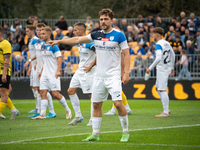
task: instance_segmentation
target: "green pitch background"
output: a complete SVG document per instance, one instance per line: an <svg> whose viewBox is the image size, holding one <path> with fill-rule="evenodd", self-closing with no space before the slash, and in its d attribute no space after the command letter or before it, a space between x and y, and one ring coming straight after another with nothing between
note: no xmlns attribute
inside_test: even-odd
<svg viewBox="0 0 200 150"><path fill-rule="evenodd" d="M200 101L170 101L170 107L171 115L167 118L155 118L154 116L162 112L162 106L160 100L128 100L130 106L134 114L128 116L129 120L130 140L128 143L120 143L121 133L122 129L117 115L113 116L103 116L100 132L100 141L96 142L82 142L80 141L92 133L92 127L87 127L86 124L88 123L90 116L90 100L81 100L80 102L82 114L84 118L84 122L72 126L66 125L73 119L67 120L65 118L65 112L61 105L54 99L54 106L57 116L58 117L44 120L30 120L28 112L35 107L35 102L32 100L14 100L13 103L20 112L20 116L17 117L16 120L9 120L10 116L10 111L7 107L3 113L7 118L0 120L0 150L27 150L31 149L42 150L50 149L55 150L60 149L85 150L116 150L137 149L135 150L152 149L189 150L200 149ZM103 103L103 113L107 112L112 107L112 101L107 101ZM66 101L72 110L74 118L74 112L69 100Z"/></svg>

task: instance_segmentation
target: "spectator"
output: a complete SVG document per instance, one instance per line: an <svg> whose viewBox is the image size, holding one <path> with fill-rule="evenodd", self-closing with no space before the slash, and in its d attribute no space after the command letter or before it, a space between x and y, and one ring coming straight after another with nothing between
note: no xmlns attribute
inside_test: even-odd
<svg viewBox="0 0 200 150"><path fill-rule="evenodd" d="M197 49L200 50L200 28L198 28L197 31L197 38L196 36L197 42L196 40L197 44Z"/></svg>
<svg viewBox="0 0 200 150"><path fill-rule="evenodd" d="M131 68L131 76L134 77L135 77L135 72L137 72L137 77L140 78L141 78L141 75L144 70L143 65L144 65L144 61L142 57L140 56L143 55L139 52L138 54L137 52L137 56L134 60L133 68Z"/></svg>
<svg viewBox="0 0 200 150"><path fill-rule="evenodd" d="M15 69L16 73L15 71L15 76L19 77L23 75L23 68L24 64L23 57L19 55L16 55L15 60L16 58L15 65Z"/></svg>
<svg viewBox="0 0 200 150"><path fill-rule="evenodd" d="M37 16L29 16L29 17L26 22L28 26L29 25L34 25L34 20L37 19Z"/></svg>
<svg viewBox="0 0 200 150"><path fill-rule="evenodd" d="M170 43L171 46L173 46L173 41L171 36L168 36L166 40Z"/></svg>
<svg viewBox="0 0 200 150"><path fill-rule="evenodd" d="M180 36L185 35L185 26L181 26L180 35L182 35Z"/></svg>
<svg viewBox="0 0 200 150"><path fill-rule="evenodd" d="M73 75L73 64L72 66L71 62L67 62L67 66L65 68L65 72L69 75Z"/></svg>
<svg viewBox="0 0 200 150"><path fill-rule="evenodd" d="M127 20L126 19L122 19L121 23L122 23L120 27L121 30L123 30L124 34L127 30Z"/></svg>
<svg viewBox="0 0 200 150"><path fill-rule="evenodd" d="M173 41L172 47L174 51L175 54L180 54L179 50L178 49L179 46L183 46L182 42L181 41L180 36L177 35L174 42Z"/></svg>
<svg viewBox="0 0 200 150"><path fill-rule="evenodd" d="M188 27L191 20L192 21L193 21L196 26L198 22L199 21L195 18L195 14L194 13L190 13L190 18L188 20Z"/></svg>
<svg viewBox="0 0 200 150"><path fill-rule="evenodd" d="M187 20L186 19L182 19L181 24L182 27L183 25L186 29L188 25L187 23Z"/></svg>
<svg viewBox="0 0 200 150"><path fill-rule="evenodd" d="M139 45L138 43L139 49L138 48L137 53L142 53L140 54L145 55L145 49L143 47L144 44L140 42Z"/></svg>
<svg viewBox="0 0 200 150"><path fill-rule="evenodd" d="M190 33L189 40L190 40L192 45L190 46L193 48L195 48L196 40L194 37L194 34L192 33Z"/></svg>
<svg viewBox="0 0 200 150"><path fill-rule="evenodd" d="M14 20L14 24L12 25L11 26L10 30L12 30L10 31L14 33L16 30L17 25L20 29L23 29L21 24L20 26L20 22L18 18L15 18Z"/></svg>
<svg viewBox="0 0 200 150"><path fill-rule="evenodd" d="M73 27L71 26L69 26L68 29L68 33L65 35L68 36L69 38L74 37L73 31Z"/></svg>
<svg viewBox="0 0 200 150"><path fill-rule="evenodd" d="M174 26L172 25L170 25L169 30L167 33L166 39L168 39L169 35L170 37L171 35L172 39L175 39L175 33Z"/></svg>
<svg viewBox="0 0 200 150"><path fill-rule="evenodd" d="M65 60L64 51L62 51L61 54L62 54L62 58L61 71L62 75L65 75L65 69L67 65L67 60Z"/></svg>
<svg viewBox="0 0 200 150"><path fill-rule="evenodd" d="M150 50L147 52L147 57L144 61L144 68L146 69L153 63L155 59L155 55L154 56ZM155 76L156 74L156 68L155 66L153 70L151 70L151 76ZM154 53L155 53L155 49L154 49ZM155 48L155 44L154 47Z"/></svg>
<svg viewBox="0 0 200 150"><path fill-rule="evenodd" d="M146 34L147 41L149 41L150 35L149 31L149 27L148 27L147 23L144 23L144 27L143 25L144 29L144 30Z"/></svg>
<svg viewBox="0 0 200 150"><path fill-rule="evenodd" d="M148 51L152 52L151 53L154 57L155 59L156 55L155 52L155 48L156 42L152 42L151 45L151 46Z"/></svg>
<svg viewBox="0 0 200 150"><path fill-rule="evenodd" d="M171 19L170 26L172 25L174 28L175 30L176 26L176 22L177 24L176 17L172 17Z"/></svg>
<svg viewBox="0 0 200 150"><path fill-rule="evenodd" d="M188 28L190 32L191 33L196 34L196 29L195 25L193 21L190 21L189 26L188 24Z"/></svg>
<svg viewBox="0 0 200 150"><path fill-rule="evenodd" d="M180 22L184 19L186 19L185 15L186 17L185 12L182 11L180 14L180 16L177 21Z"/></svg>
<svg viewBox="0 0 200 150"><path fill-rule="evenodd" d="M17 38L17 43L19 43L20 47L20 51L22 51L22 47L24 44L24 39L20 33L18 36L17 34L16 40Z"/></svg>
<svg viewBox="0 0 200 150"><path fill-rule="evenodd" d="M132 47L132 42L130 42L128 43L129 49L129 51L130 55L134 55L134 49Z"/></svg>
<svg viewBox="0 0 200 150"><path fill-rule="evenodd" d="M62 30L67 30L68 26L66 21L65 20L63 16L61 16L60 15L59 20L55 25L55 29L58 28L60 28Z"/></svg>
<svg viewBox="0 0 200 150"><path fill-rule="evenodd" d="M138 15L138 21L136 23L137 27L143 27L145 22L142 15Z"/></svg>
<svg viewBox="0 0 200 150"><path fill-rule="evenodd" d="M178 36L180 36L181 39L181 34L180 30L176 29L175 32L175 37ZM175 40L174 38L173 40Z"/></svg>
<svg viewBox="0 0 200 150"><path fill-rule="evenodd" d="M78 64L79 63L78 58L78 56L76 56L74 51L72 49L71 54L69 57L68 55L67 62L70 62L72 64Z"/></svg>
<svg viewBox="0 0 200 150"><path fill-rule="evenodd" d="M13 39L12 37L12 42L11 46L12 48L12 52L19 51L20 51L20 46L18 42L17 44L17 41L15 37Z"/></svg>
<svg viewBox="0 0 200 150"><path fill-rule="evenodd" d="M180 22L176 22L176 25L174 29L177 31L177 30L181 31L181 23Z"/></svg>
<svg viewBox="0 0 200 150"><path fill-rule="evenodd" d="M22 48L21 56L23 57L23 61L26 62L27 62L28 58L28 52L27 54L28 49L27 45L23 45Z"/></svg>
<svg viewBox="0 0 200 150"><path fill-rule="evenodd" d="M56 30L57 33L55 37L55 40L61 40L64 36L62 32L58 27Z"/></svg>
<svg viewBox="0 0 200 150"><path fill-rule="evenodd" d="M71 50L73 46L71 45L59 44L59 49L64 53L65 50L70 51ZM69 37L68 36L64 36L63 39L68 39Z"/></svg>
<svg viewBox="0 0 200 150"><path fill-rule="evenodd" d="M155 20L152 14L151 13L148 17L147 23L148 27L155 26Z"/></svg>
<svg viewBox="0 0 200 150"><path fill-rule="evenodd" d="M186 53L188 57L189 67L193 64L193 59L196 57L192 56L197 53L195 51L193 47L192 49L192 42L189 40L187 40L186 45ZM191 56L191 54L192 54L192 55Z"/></svg>
<svg viewBox="0 0 200 150"><path fill-rule="evenodd" d="M9 28L5 27L4 26L3 37L3 38L9 41L10 43L11 41L9 37L11 37L11 33L9 32Z"/></svg>
<svg viewBox="0 0 200 150"><path fill-rule="evenodd" d="M182 55L181 58L177 63L178 64L182 64L182 68L177 79L174 80L178 81L182 79L185 74L187 78L190 82L192 80L190 72L188 70L188 59L186 53L186 51L184 50L182 50L181 55Z"/></svg>
<svg viewBox="0 0 200 150"><path fill-rule="evenodd" d="M128 42L132 42L135 41L135 35L132 30L132 27L131 26L127 26L127 32L125 32L125 35Z"/></svg>
<svg viewBox="0 0 200 150"><path fill-rule="evenodd" d="M156 21L156 27L160 27L164 29L164 33L167 33L168 29L168 27L169 23L165 21L163 21L158 15L156 19L157 23Z"/></svg>
<svg viewBox="0 0 200 150"><path fill-rule="evenodd" d="M185 29L185 35L182 36L183 40L182 39L183 45L185 48L186 46L186 41L190 39L189 38L190 33L189 29Z"/></svg>
<svg viewBox="0 0 200 150"><path fill-rule="evenodd" d="M147 36L144 36L144 32L141 31L138 33L137 40L138 45L139 43L143 43L145 45L147 41Z"/></svg>
<svg viewBox="0 0 200 150"><path fill-rule="evenodd" d="M135 35L137 35L139 32L139 30L135 24L130 25L132 26L132 30Z"/></svg>
<svg viewBox="0 0 200 150"><path fill-rule="evenodd" d="M113 18L113 22L112 27L116 26L119 27L117 21L117 19L115 18Z"/></svg>
<svg viewBox="0 0 200 150"><path fill-rule="evenodd" d="M22 35L23 37L24 33L24 30L18 26L17 25L15 32L13 33L13 37L18 37L16 36Z"/></svg>
<svg viewBox="0 0 200 150"><path fill-rule="evenodd" d="M90 16L89 15L86 19L86 24L85 22L86 27L87 28L85 29L90 31L94 29L94 25L93 21L92 21Z"/></svg>
<svg viewBox="0 0 200 150"><path fill-rule="evenodd" d="M95 22L94 27L93 31L92 29L91 32L92 32L101 30L99 22Z"/></svg>

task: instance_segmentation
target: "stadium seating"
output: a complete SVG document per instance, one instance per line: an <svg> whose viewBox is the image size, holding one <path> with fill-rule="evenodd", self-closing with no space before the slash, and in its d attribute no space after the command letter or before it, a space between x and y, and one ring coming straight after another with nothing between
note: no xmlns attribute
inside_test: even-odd
<svg viewBox="0 0 200 150"><path fill-rule="evenodd" d="M15 55L20 55L21 57L21 52L19 51L15 51L17 52L13 52L12 55L17 56Z"/></svg>

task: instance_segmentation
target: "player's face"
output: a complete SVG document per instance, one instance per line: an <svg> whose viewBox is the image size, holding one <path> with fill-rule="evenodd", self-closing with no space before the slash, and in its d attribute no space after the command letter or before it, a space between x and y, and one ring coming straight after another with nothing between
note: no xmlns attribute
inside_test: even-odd
<svg viewBox="0 0 200 150"><path fill-rule="evenodd" d="M41 30L42 28L37 27L37 34L40 39L41 36Z"/></svg>
<svg viewBox="0 0 200 150"><path fill-rule="evenodd" d="M75 36L81 36L82 32L81 34L81 31L77 25L76 27L75 25L74 30L73 32Z"/></svg>
<svg viewBox="0 0 200 150"><path fill-rule="evenodd" d="M32 33L30 29L28 28L26 28L26 34L30 39L32 37Z"/></svg>
<svg viewBox="0 0 200 150"><path fill-rule="evenodd" d="M46 30L41 30L40 36L41 40L42 40L46 42L49 40L50 36L49 32L45 31Z"/></svg>
<svg viewBox="0 0 200 150"><path fill-rule="evenodd" d="M105 31L110 29L112 24L112 21L110 17L105 15L101 15L103 16L100 16L100 24L102 29L105 30Z"/></svg>

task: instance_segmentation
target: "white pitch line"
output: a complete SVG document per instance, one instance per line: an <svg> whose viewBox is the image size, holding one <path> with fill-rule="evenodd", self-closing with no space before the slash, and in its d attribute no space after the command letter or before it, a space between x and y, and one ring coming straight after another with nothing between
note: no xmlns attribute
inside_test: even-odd
<svg viewBox="0 0 200 150"><path fill-rule="evenodd" d="M130 145L134 146L132 145L145 146L157 146L172 147L200 147L200 145L186 145L170 144L164 144L148 143L139 143L141 144L135 143L125 143L109 142L22 142L22 144L93 144L97 145L98 144L113 145L113 144L124 145L124 144L126 145Z"/></svg>
<svg viewBox="0 0 200 150"><path fill-rule="evenodd" d="M11 144L20 143L28 141L33 141L46 139L57 138L72 136L76 136L81 135L92 134L90 133L81 133L77 134L70 134L57 136L45 137L38 138L32 139L18 140L19 141L4 142L0 143L1 144ZM138 129L128 130L131 131L139 131L152 130L167 129L175 128L190 127L200 126L200 124L195 124L191 125L184 125L174 126L162 127L150 128L142 129ZM99 132L102 133L110 133L123 132L121 131L107 131L103 132Z"/></svg>

